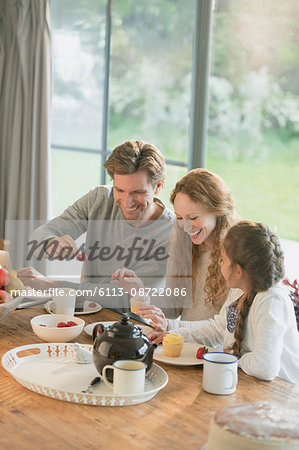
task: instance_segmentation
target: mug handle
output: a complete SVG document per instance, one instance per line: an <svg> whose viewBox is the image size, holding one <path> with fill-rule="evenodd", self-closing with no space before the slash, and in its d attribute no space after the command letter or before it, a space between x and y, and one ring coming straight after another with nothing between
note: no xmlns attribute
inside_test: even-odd
<svg viewBox="0 0 299 450"><path fill-rule="evenodd" d="M112 365L108 365L104 366L104 367L102 371L102 378L106 385L107 385L111 388L113 389L113 383L109 382L106 376L106 370L109 369L109 368L114 370L114 366Z"/></svg>
<svg viewBox="0 0 299 450"><path fill-rule="evenodd" d="M55 314L51 309L50 306L52 303L55 305L55 301L53 300L51 300L47 302L45 306L48 313Z"/></svg>
<svg viewBox="0 0 299 450"><path fill-rule="evenodd" d="M224 388L227 389L232 389L236 387L237 383L237 381L234 371L230 369L226 369L225 373L226 372L230 372L232 375L232 382L231 386Z"/></svg>

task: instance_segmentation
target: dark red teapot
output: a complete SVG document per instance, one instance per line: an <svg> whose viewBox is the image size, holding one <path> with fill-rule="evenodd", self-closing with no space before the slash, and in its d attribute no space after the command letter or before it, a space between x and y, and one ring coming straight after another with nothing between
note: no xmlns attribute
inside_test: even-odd
<svg viewBox="0 0 299 450"><path fill-rule="evenodd" d="M157 345L151 343L147 336L143 334L141 329L136 325L129 321L128 316L123 315L120 321L115 323L110 326L106 327L102 324L97 324L93 329L93 359L96 369L101 375L103 367L114 362L114 361L122 359L135 359L140 361L144 361L147 365L146 371L149 371L152 365L153 359L153 353ZM112 380L112 371L108 370L106 374L108 379Z"/></svg>

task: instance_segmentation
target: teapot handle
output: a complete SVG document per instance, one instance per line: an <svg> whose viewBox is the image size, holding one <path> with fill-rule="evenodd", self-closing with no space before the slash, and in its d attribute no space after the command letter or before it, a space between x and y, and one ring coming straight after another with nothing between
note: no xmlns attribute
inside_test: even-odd
<svg viewBox="0 0 299 450"><path fill-rule="evenodd" d="M94 342L98 335L98 331L100 328L101 332L99 333L103 333L105 330L105 328L103 324L99 323L95 325L92 332L92 336L93 342Z"/></svg>

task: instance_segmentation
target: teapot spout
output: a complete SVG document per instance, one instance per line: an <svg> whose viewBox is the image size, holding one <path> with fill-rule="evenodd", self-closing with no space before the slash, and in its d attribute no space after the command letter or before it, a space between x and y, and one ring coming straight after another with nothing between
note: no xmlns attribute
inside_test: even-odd
<svg viewBox="0 0 299 450"><path fill-rule="evenodd" d="M151 344L148 348L146 352L141 359L138 360L142 361L147 362L152 360L154 350L159 346L156 344Z"/></svg>

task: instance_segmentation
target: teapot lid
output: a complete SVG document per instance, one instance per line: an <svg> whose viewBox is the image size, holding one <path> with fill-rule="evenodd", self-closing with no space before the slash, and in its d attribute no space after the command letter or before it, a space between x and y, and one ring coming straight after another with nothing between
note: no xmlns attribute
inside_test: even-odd
<svg viewBox="0 0 299 450"><path fill-rule="evenodd" d="M131 338L140 337L142 334L142 330L136 325L129 321L129 317L126 315L122 315L120 321L116 322L109 327L108 331L109 335L111 332L113 336L116 336L126 338Z"/></svg>

